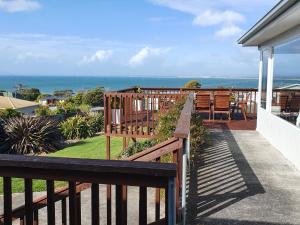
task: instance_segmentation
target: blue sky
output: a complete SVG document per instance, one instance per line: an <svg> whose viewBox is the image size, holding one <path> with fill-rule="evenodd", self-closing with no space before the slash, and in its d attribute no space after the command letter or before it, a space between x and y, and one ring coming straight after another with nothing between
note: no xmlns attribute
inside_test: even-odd
<svg viewBox="0 0 300 225"><path fill-rule="evenodd" d="M142 0L0 0L0 74L31 75L109 75L124 76L128 75L147 76L193 76L197 77L212 76L256 76L257 70L258 52L256 48L243 48L237 44L236 40L259 19L279 1L276 0Z"/></svg>

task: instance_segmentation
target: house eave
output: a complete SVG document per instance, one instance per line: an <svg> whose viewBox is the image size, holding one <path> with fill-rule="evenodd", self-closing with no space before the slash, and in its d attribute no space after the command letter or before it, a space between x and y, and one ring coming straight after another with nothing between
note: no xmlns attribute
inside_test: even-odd
<svg viewBox="0 0 300 225"><path fill-rule="evenodd" d="M281 0L278 4L273 7L264 17L260 20L248 31L238 40L238 43L243 45L244 46L258 46L263 42L258 37L260 34L263 35L262 31L266 29L270 24L272 24L285 13L296 4L300 2L296 0ZM284 31L289 29L293 27L284 27ZM277 35L274 32L274 36ZM268 37L269 39L272 37Z"/></svg>

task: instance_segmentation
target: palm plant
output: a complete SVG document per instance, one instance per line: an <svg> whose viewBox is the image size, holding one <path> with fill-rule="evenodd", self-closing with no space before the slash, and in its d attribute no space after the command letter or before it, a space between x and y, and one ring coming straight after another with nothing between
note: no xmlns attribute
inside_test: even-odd
<svg viewBox="0 0 300 225"><path fill-rule="evenodd" d="M7 139L7 137L3 128L3 121L4 120L0 119L0 153L6 153L9 149L9 145Z"/></svg>
<svg viewBox="0 0 300 225"><path fill-rule="evenodd" d="M3 126L8 140L10 144L10 148L9 152L15 154L38 154L44 152L50 152L58 150L61 146L62 140L62 136L59 129L59 121L44 117L29 118L19 117L13 117L5 120Z"/></svg>

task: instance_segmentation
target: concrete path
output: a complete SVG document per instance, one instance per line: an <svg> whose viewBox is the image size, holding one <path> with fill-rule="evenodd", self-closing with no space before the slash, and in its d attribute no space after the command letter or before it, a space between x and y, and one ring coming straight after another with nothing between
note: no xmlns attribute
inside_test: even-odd
<svg viewBox="0 0 300 225"><path fill-rule="evenodd" d="M259 225L300 224L300 172L295 169L284 157L261 136L255 131L233 131L211 130L212 146L200 149L195 156L195 162L192 166L189 179L187 212L188 224L219 225Z"/></svg>

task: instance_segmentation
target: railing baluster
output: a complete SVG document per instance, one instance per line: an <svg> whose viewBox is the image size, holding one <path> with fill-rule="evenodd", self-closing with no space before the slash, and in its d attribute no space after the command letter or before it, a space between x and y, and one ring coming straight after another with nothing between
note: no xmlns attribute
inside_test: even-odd
<svg viewBox="0 0 300 225"><path fill-rule="evenodd" d="M97 184L92 184L91 191L91 210L92 216L91 214L92 220L92 225L99 225L100 223L100 217L99 204L99 185Z"/></svg>
<svg viewBox="0 0 300 225"><path fill-rule="evenodd" d="M24 225L24 221L25 219L26 218L22 217L20 219L20 225Z"/></svg>
<svg viewBox="0 0 300 225"><path fill-rule="evenodd" d="M76 213L77 209L76 198L76 183L72 181L70 181L69 184L69 224L72 225L77 225L77 218Z"/></svg>
<svg viewBox="0 0 300 225"><path fill-rule="evenodd" d="M139 194L139 225L147 225L147 187L140 187Z"/></svg>
<svg viewBox="0 0 300 225"><path fill-rule="evenodd" d="M33 216L33 221L34 219L33 223L34 225L38 225L39 223L39 214L38 210L35 210Z"/></svg>
<svg viewBox="0 0 300 225"><path fill-rule="evenodd" d="M81 194L80 192L76 194L76 203L77 207L76 209L77 221L77 225L81 225Z"/></svg>
<svg viewBox="0 0 300 225"><path fill-rule="evenodd" d="M50 180L47 180L47 217L48 225L55 225L55 209L54 192L54 181Z"/></svg>
<svg viewBox="0 0 300 225"><path fill-rule="evenodd" d="M175 178L169 178L168 184L166 197L167 211L167 217L166 215L167 223L168 225L172 225L176 224L176 199L175 195L176 189Z"/></svg>
<svg viewBox="0 0 300 225"><path fill-rule="evenodd" d="M124 187L121 185L116 185L116 225L126 225L127 223L127 205L125 208L124 205L127 204L127 201L124 201L124 196L123 198L124 192Z"/></svg>
<svg viewBox="0 0 300 225"><path fill-rule="evenodd" d="M160 218L160 190L161 190L160 188L156 188L155 191L156 192L155 195L155 219L157 222ZM155 160L157 161L155 162L160 162L160 158L159 158Z"/></svg>
<svg viewBox="0 0 300 225"><path fill-rule="evenodd" d="M11 225L12 223L12 181L10 177L4 177L3 180L4 184L3 182L4 200L4 225Z"/></svg>
<svg viewBox="0 0 300 225"><path fill-rule="evenodd" d="M32 225L33 223L33 203L32 205L33 199L32 181L32 179L25 179L25 211L26 225Z"/></svg>
<svg viewBox="0 0 300 225"><path fill-rule="evenodd" d="M62 199L61 203L61 207L62 211L61 210L62 216L62 225L67 225L67 210L66 199L64 199L66 198Z"/></svg>
<svg viewBox="0 0 300 225"><path fill-rule="evenodd" d="M147 99L146 102L147 116L147 126L146 124L147 128L147 135L151 134L149 132L150 128L149 127L149 97L147 94L146 99Z"/></svg>

